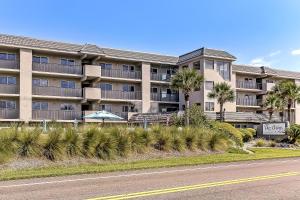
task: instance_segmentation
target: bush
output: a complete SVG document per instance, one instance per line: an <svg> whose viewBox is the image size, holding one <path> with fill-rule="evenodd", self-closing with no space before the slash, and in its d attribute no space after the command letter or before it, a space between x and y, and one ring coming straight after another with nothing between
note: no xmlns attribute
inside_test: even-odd
<svg viewBox="0 0 300 200"><path fill-rule="evenodd" d="M212 128L217 132L221 132L228 136L228 138L229 138L234 141L236 145L241 146L243 146L243 134L238 129L234 127L230 124L228 123L214 122L212 123L211 124Z"/></svg>
<svg viewBox="0 0 300 200"><path fill-rule="evenodd" d="M16 129L12 128L8 129L3 129L1 130L0 139L0 164L6 162L13 157L13 155L16 149L15 143L17 138L17 133Z"/></svg>
<svg viewBox="0 0 300 200"><path fill-rule="evenodd" d="M240 129L238 130L242 133L243 141L244 142L248 142L253 139L253 133L247 129Z"/></svg>
<svg viewBox="0 0 300 200"><path fill-rule="evenodd" d="M197 148L205 151L206 150L210 149L209 144L208 145L210 136L212 134L212 130L210 129L198 128L200 129L195 129L195 132L197 136Z"/></svg>
<svg viewBox="0 0 300 200"><path fill-rule="evenodd" d="M118 155L123 157L127 157L129 154L131 150L131 137L128 130L125 129L127 128L118 127L114 127L110 129L105 129L105 130L109 135L109 133L114 137L114 141L116 141L116 150Z"/></svg>
<svg viewBox="0 0 300 200"><path fill-rule="evenodd" d="M189 110L189 114L190 124L192 126L199 127L203 127L207 126L208 122L207 118L203 111L201 107L196 105L197 104L193 104L190 108ZM185 113L177 117L177 114L174 114L171 119L172 123L177 126L184 126L185 124Z"/></svg>
<svg viewBox="0 0 300 200"><path fill-rule="evenodd" d="M229 143L228 139L224 133L215 132L215 133L210 134L210 136L208 142L210 149L214 151L223 151L227 150L228 146L229 148Z"/></svg>
<svg viewBox="0 0 300 200"><path fill-rule="evenodd" d="M83 132L82 139L82 154L87 157L90 157L92 153L92 146L95 139L96 135L100 134L100 132L98 128L94 127L89 127L86 132Z"/></svg>
<svg viewBox="0 0 300 200"><path fill-rule="evenodd" d="M65 135L63 141L65 147L65 151L68 156L70 156L70 157L79 155L80 151L80 139L79 132L78 134L74 128L68 127L66 130Z"/></svg>
<svg viewBox="0 0 300 200"><path fill-rule="evenodd" d="M197 145L197 137L194 129L190 128L185 128L182 133L184 138L185 144L188 149L193 151L194 150L196 149Z"/></svg>
<svg viewBox="0 0 300 200"><path fill-rule="evenodd" d="M297 140L298 139L300 139L300 125L296 124L294 124L290 126L287 130L288 138L290 143L294 144Z"/></svg>
<svg viewBox="0 0 300 200"><path fill-rule="evenodd" d="M159 133L157 128L156 130L155 128L154 132L156 141L155 142L154 147L159 150L164 151L170 151L172 147L172 136L170 130L171 129L167 127L163 130L159 129Z"/></svg>
<svg viewBox="0 0 300 200"><path fill-rule="evenodd" d="M246 130L249 130L247 131L251 133L252 137L255 137L256 135L256 129L252 128L246 128Z"/></svg>
<svg viewBox="0 0 300 200"><path fill-rule="evenodd" d="M175 132L174 134L173 132L172 139L172 150L173 148L176 152L177 151L181 152L185 150L185 142L184 138L180 135L180 133Z"/></svg>
<svg viewBox="0 0 300 200"><path fill-rule="evenodd" d="M39 138L41 133L41 129L37 128L31 130L27 128L22 128L20 132L18 132L16 140L17 148L17 154L22 157L35 156L39 153L39 146L40 148L39 142Z"/></svg>
<svg viewBox="0 0 300 200"><path fill-rule="evenodd" d="M256 140L255 145L257 147L265 147L267 143L268 142L264 139L260 138Z"/></svg>
<svg viewBox="0 0 300 200"><path fill-rule="evenodd" d="M61 136L63 132L64 131L60 128L53 128L48 134L48 136L45 141L42 145L42 154L48 159L52 161L56 160L62 153L62 145Z"/></svg>
<svg viewBox="0 0 300 200"><path fill-rule="evenodd" d="M95 140L93 143L92 148L92 153L95 157L106 160L108 159L112 159L114 156L116 152L116 143L112 135L110 135L101 131L100 133L96 135Z"/></svg>

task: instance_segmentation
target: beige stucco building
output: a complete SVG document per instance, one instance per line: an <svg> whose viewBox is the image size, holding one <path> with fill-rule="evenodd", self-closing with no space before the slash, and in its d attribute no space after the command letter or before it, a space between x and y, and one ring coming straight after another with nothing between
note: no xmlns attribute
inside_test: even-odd
<svg viewBox="0 0 300 200"><path fill-rule="evenodd" d="M178 57L106 48L88 44L84 45L42 40L24 37L0 34L0 122L39 122L43 120L54 120L60 122L73 122L75 119L81 121L83 115L100 110L106 110L125 118L124 122L134 113L158 113L171 112L184 109L184 100L180 91L173 90L170 86L170 78L181 68L188 67L196 69L206 79L200 90L193 93L191 97L191 102L200 105L205 112L218 112L219 108L215 100L207 98L207 94L217 82L228 82L236 91L237 101L225 104L226 112L237 112L264 113L262 102L266 93L278 80L289 79L296 82L300 82L300 73L273 69L266 67L257 67L233 64L237 58L225 51L203 48L188 53ZM293 108L293 120L300 123L300 107L296 104ZM85 119L86 122L96 121Z"/></svg>

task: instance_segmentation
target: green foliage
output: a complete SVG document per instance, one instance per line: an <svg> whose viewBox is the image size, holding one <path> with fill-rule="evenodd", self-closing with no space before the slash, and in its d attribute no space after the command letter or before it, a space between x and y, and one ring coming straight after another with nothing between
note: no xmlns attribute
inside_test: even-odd
<svg viewBox="0 0 300 200"><path fill-rule="evenodd" d="M216 151L226 151L229 146L229 143L228 138L224 133L216 132L211 132L213 133L208 136L210 136L208 141L208 145L211 150Z"/></svg>
<svg viewBox="0 0 300 200"><path fill-rule="evenodd" d="M52 161L56 160L62 153L62 143L61 136L63 132L64 131L60 128L54 128L50 130L47 137L42 145L42 153L44 157Z"/></svg>
<svg viewBox="0 0 300 200"><path fill-rule="evenodd" d="M211 123L212 127L215 131L220 132L226 135L227 136L237 144L235 145L242 146L243 146L243 134L236 128L231 125L232 124L226 123L215 122Z"/></svg>
<svg viewBox="0 0 300 200"><path fill-rule="evenodd" d="M248 152L240 148L230 147L227 151L228 153L239 154L250 154Z"/></svg>
<svg viewBox="0 0 300 200"><path fill-rule="evenodd" d="M91 150L96 135L100 134L100 130L96 127L94 126L87 128L87 131L84 131L82 135L82 154L87 157L91 156L92 148Z"/></svg>
<svg viewBox="0 0 300 200"><path fill-rule="evenodd" d="M184 138L180 135L181 134L176 132L172 134L172 148L173 150L181 152L185 150L186 149L185 142Z"/></svg>
<svg viewBox="0 0 300 200"><path fill-rule="evenodd" d="M129 132L126 128L120 127L114 127L109 130L111 131L106 131L111 134L116 142L116 146L117 154L124 157L128 156L131 151L131 138Z"/></svg>
<svg viewBox="0 0 300 200"><path fill-rule="evenodd" d="M243 138L243 142L248 142L252 140L253 138L253 132L246 128L244 129L239 129L239 130L242 134Z"/></svg>
<svg viewBox="0 0 300 200"><path fill-rule="evenodd" d="M298 140L296 139L300 139L300 125L296 124L294 124L290 126L287 131L289 141L291 141L289 142L293 144Z"/></svg>
<svg viewBox="0 0 300 200"><path fill-rule="evenodd" d="M183 132L183 136L184 138L185 144L187 148L188 149L192 151L196 149L197 147L197 136L195 131L193 130L195 129L189 128L185 128Z"/></svg>
<svg viewBox="0 0 300 200"><path fill-rule="evenodd" d="M170 131L170 128L166 127L163 131L160 131L158 132L154 130L156 132L154 132L156 140L154 146L157 149L163 151L170 151L172 148L172 135Z"/></svg>
<svg viewBox="0 0 300 200"><path fill-rule="evenodd" d="M208 120L201 107L195 104L194 104L190 107L189 112L189 117L190 125L194 127L203 127L207 126L208 122ZM173 114L172 118L171 119L172 123L176 126L184 126L184 122L186 117L186 113L182 114L184 115L178 116L176 115L178 114Z"/></svg>
<svg viewBox="0 0 300 200"><path fill-rule="evenodd" d="M27 128L22 128L20 132L17 133L16 143L17 147L17 154L22 157L35 156L38 154L39 150L39 138L41 133L41 129L37 128L30 130Z"/></svg>
<svg viewBox="0 0 300 200"><path fill-rule="evenodd" d="M255 145L257 147L263 147L267 146L267 141L264 139L260 138L256 140Z"/></svg>
<svg viewBox="0 0 300 200"><path fill-rule="evenodd" d="M92 152L93 156L94 156L101 159L112 159L114 156L116 152L116 145L115 138L111 135L102 131L100 133L96 135L95 140L93 143L92 148Z"/></svg>
<svg viewBox="0 0 300 200"><path fill-rule="evenodd" d="M75 129L71 127L68 127L66 130L65 135L63 141L63 143L65 147L65 151L68 156L70 156L70 157L79 155L80 151L80 137L79 133L77 133Z"/></svg>
<svg viewBox="0 0 300 200"><path fill-rule="evenodd" d="M0 164L6 162L12 158L14 153L16 149L16 147L15 143L17 138L17 132L15 128L11 128L9 129L2 129L0 135Z"/></svg>

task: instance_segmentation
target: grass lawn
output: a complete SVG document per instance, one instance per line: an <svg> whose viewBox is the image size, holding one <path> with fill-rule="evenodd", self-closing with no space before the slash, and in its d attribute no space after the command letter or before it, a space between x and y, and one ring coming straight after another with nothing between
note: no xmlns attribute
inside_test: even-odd
<svg viewBox="0 0 300 200"><path fill-rule="evenodd" d="M204 164L208 164L230 162L253 160L268 159L277 158L300 157L300 150L283 149L267 148L257 148L252 150L256 153L252 154L242 154L232 153L216 154L186 157L165 158L148 160L144 160L132 162L109 163L103 164L91 164L74 166L66 167L61 166L55 167L48 167L27 169L17 170L0 170L0 179L1 181L5 180L20 179L39 177L62 176L67 175L108 172L141 169L153 168L168 167L183 166Z"/></svg>

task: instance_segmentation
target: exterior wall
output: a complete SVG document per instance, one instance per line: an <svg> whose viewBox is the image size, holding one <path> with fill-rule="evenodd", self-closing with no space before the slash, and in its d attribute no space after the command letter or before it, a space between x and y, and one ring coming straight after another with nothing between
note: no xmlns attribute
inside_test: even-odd
<svg viewBox="0 0 300 200"><path fill-rule="evenodd" d="M32 95L32 50L24 49L20 49L20 120L21 120L27 123L31 120L32 112L32 98L31 93Z"/></svg>

